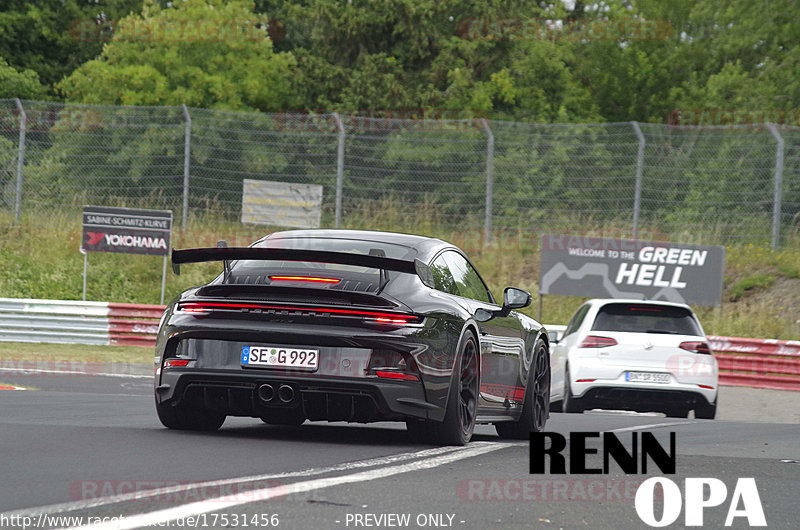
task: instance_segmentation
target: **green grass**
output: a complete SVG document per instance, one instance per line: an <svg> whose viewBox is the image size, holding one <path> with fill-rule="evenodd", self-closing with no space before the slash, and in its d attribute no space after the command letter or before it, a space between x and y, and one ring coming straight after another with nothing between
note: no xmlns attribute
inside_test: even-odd
<svg viewBox="0 0 800 530"><path fill-rule="evenodd" d="M800 339L800 285L800 250L795 247L777 252L751 245L727 247L725 302L723 309L695 307L708 334L763 338ZM17 226L7 213L0 216L0 297L81 300L83 256L79 251L81 232L81 217L78 211L69 216L24 216ZM539 314L538 286L539 268L538 234L526 227L498 232L490 245L485 245L483 230L468 227L481 226L482 218L464 219L459 228L453 228L452 221L438 216L434 208L422 208L423 224L410 224L390 202L357 212L346 212L347 228L363 228L416 233L440 238L458 245L470 256L497 297L501 297L504 286L514 285L534 293L534 303L523 311L536 318ZM161 257L91 252L88 256L87 300L154 304L159 302L163 261ZM229 221L192 217L186 232L176 229L173 235L173 247L180 248L215 245L218 240L227 240L231 246L244 246L273 230L267 227L249 226ZM166 301L187 287L205 283L220 271L218 263L184 264L181 276L174 275L168 266L166 278ZM585 298L548 295L542 299L542 322L552 324L565 324ZM596 224L589 233L600 236L616 232ZM106 350L80 346L69 355L79 355L83 348L94 356ZM788 287L798 289L772 301L771 293ZM142 362L150 362L148 349L132 347L132 351L142 351ZM36 345L32 352L43 352L45 345Z"/></svg>
<svg viewBox="0 0 800 530"><path fill-rule="evenodd" d="M50 363L69 362L77 361L91 363L144 363L152 366L154 355L153 349L137 346L99 346L67 344L26 343L6 342L0 342L0 359L7 361L26 360L34 359L38 362Z"/></svg>
<svg viewBox="0 0 800 530"><path fill-rule="evenodd" d="M775 281L775 276L764 274L757 274L757 275L744 278L732 285L729 290L730 292L728 297L731 302L735 302L741 299L746 293L758 290L766 289L772 286Z"/></svg>

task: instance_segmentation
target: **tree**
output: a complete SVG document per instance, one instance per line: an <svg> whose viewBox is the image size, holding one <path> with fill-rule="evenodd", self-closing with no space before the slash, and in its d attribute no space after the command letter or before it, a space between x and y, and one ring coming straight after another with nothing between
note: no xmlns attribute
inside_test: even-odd
<svg viewBox="0 0 800 530"><path fill-rule="evenodd" d="M0 16L0 57L4 57L10 65L19 70L30 69L37 73L41 82L50 92L49 96L53 98L52 86L85 62L99 54L105 41L103 29L111 27L116 20L134 10L141 9L142 0L104 0L101 4L79 0L5 0Z"/></svg>
<svg viewBox="0 0 800 530"><path fill-rule="evenodd" d="M43 96L44 88L40 83L38 75L35 71L28 69L19 71L9 65L3 57L0 57L0 99L10 98L33 99Z"/></svg>
<svg viewBox="0 0 800 530"><path fill-rule="evenodd" d="M290 83L290 70L296 63L291 53L273 53L272 43L266 30L267 20L254 14L252 1L187 0L165 9L152 2L146 2L141 15L131 15L121 20L114 32L113 40L105 46L99 58L87 62L56 86L72 102L132 105L177 105L184 103L190 106L221 109L270 111L291 108L297 101Z"/></svg>

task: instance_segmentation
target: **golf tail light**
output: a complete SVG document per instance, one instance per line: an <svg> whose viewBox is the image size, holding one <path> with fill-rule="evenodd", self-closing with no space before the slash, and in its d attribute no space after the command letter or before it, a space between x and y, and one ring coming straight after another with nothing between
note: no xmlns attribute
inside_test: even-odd
<svg viewBox="0 0 800 530"><path fill-rule="evenodd" d="M709 346L706 342L698 341L689 341L680 343L679 347L684 350L699 354L711 355L712 352Z"/></svg>
<svg viewBox="0 0 800 530"><path fill-rule="evenodd" d="M579 347L584 348L601 348L613 346L619 344L615 339L608 337L590 335L584 338Z"/></svg>

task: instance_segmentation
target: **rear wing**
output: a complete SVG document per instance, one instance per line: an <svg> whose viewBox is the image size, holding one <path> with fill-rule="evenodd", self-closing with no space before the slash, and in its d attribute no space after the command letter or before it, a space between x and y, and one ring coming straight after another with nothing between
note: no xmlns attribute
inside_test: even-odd
<svg viewBox="0 0 800 530"><path fill-rule="evenodd" d="M380 256L339 252L297 249L242 247L178 249L172 249L172 269L176 275L180 275L180 264L216 261L251 260L277 260L315 262L359 266L405 273L416 274L418 266L425 266L417 260L404 260Z"/></svg>

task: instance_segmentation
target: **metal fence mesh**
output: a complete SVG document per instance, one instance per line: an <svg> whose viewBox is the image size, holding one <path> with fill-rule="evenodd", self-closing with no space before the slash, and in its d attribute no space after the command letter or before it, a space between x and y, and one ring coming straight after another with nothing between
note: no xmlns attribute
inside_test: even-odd
<svg viewBox="0 0 800 530"><path fill-rule="evenodd" d="M86 204L169 209L185 224L193 216L240 220L244 179L323 186L322 225L368 227L382 219L402 230L423 230L430 225L483 231L486 237L505 230L530 232L532 240L546 232L661 238L691 242L797 244L800 221L800 129L767 125L747 128L696 128L634 123L590 124L534 124L480 120L404 119L332 114L260 114L177 107L122 107L0 99L0 210L15 218L33 211L72 212Z"/></svg>

